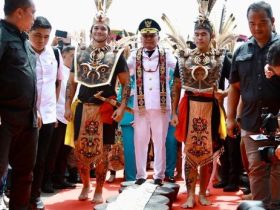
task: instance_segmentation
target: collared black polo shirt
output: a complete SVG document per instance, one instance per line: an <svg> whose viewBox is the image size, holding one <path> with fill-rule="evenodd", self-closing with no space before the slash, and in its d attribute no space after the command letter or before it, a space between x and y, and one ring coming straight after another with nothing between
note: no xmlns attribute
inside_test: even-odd
<svg viewBox="0 0 280 210"><path fill-rule="evenodd" d="M35 71L36 59L34 51L31 48L29 43L27 33L22 33L13 25L2 19L0 22L0 115L2 119L14 125L31 125L36 126L36 75Z"/></svg>
<svg viewBox="0 0 280 210"><path fill-rule="evenodd" d="M241 125L242 129L253 132L258 132L261 125L261 111L262 107L268 107L268 110L270 113L277 114L279 110L280 106L280 82L279 78L275 77L271 79L266 79L264 72L264 66L266 65L267 53L270 46L275 42L280 40L279 36L273 33L270 40L262 49L258 46L254 38L251 38L250 40L239 47L234 54L232 63L230 79L230 84L238 82L240 83L240 90L243 103L243 106L241 118L242 118Z"/></svg>

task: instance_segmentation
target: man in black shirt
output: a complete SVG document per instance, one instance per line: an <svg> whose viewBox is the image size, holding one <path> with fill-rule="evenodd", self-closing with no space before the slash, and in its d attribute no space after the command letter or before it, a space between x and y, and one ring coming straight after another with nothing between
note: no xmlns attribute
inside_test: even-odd
<svg viewBox="0 0 280 210"><path fill-rule="evenodd" d="M32 0L23 0L19 1L13 0L5 0L4 11L5 15L5 19L0 21L0 100L0 117L1 121L0 126L0 178L2 177L9 163L12 167L11 182L11 186L9 210L26 210L29 204L30 190L32 179L32 171L35 163L38 131L37 125L36 94L35 56L29 45L26 32L30 30L34 20L35 7Z"/></svg>
<svg viewBox="0 0 280 210"><path fill-rule="evenodd" d="M82 190L78 199L81 200L87 200L90 189L90 168L93 163L96 167L96 189L92 200L95 204L103 202L102 191L108 167L108 153L112 144L114 143L116 122L120 121L123 115L130 92L129 81L129 74L126 62L121 50L112 50L107 41L110 34L109 21L103 11L99 11L94 19L91 31L91 44L87 47L79 49L79 52L75 59L73 67L69 77L66 92L66 96L65 117L69 122L67 126L66 137L66 144L69 136L69 127L74 122L74 138L70 139L75 142L75 154L79 171L83 184ZM102 91L102 96L108 98L115 98L116 94L115 90L117 77L122 86L122 98L121 105L115 111L111 104L98 100L94 95ZM71 105L77 86L77 82L81 84L78 95L78 99Z"/></svg>
<svg viewBox="0 0 280 210"><path fill-rule="evenodd" d="M265 79L264 68L266 62L268 49L272 44L280 39L273 31L274 27L274 18L272 14L272 10L270 5L264 2L258 2L250 5L247 11L247 16L250 30L252 34L252 38L247 42L237 49L233 57L230 80L231 85L228 96L228 110L227 121L228 135L233 137L233 130L237 127L236 118L237 106L241 95L243 105L241 115L241 136L244 143L249 163L249 177L252 195L253 200L262 200L269 209L280 209L280 161L273 163L273 164L262 161L259 153L258 148L264 146L275 145L275 141L254 141L250 135L255 134L259 134L262 121L261 118L261 111L263 107L268 107L268 112L274 115L278 113L280 106L280 96L279 92L280 82L279 78Z"/></svg>

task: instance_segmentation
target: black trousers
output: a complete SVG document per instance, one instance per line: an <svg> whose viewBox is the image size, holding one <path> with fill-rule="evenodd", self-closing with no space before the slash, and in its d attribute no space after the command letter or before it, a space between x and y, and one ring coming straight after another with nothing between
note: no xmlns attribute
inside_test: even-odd
<svg viewBox="0 0 280 210"><path fill-rule="evenodd" d="M4 175L7 169L8 164L10 164L12 168L11 177L11 186L10 193L9 210L26 210L29 204L30 194L32 180L33 168L35 164L38 135L38 129L30 126L14 126L5 122L2 118L2 123L0 126L0 178Z"/></svg>
<svg viewBox="0 0 280 210"><path fill-rule="evenodd" d="M242 166L240 150L240 138L232 138L227 136L225 140L224 142L223 140L224 152L220 158L221 166L220 173L222 182L229 185L233 185L238 186L239 184Z"/></svg>
<svg viewBox="0 0 280 210"><path fill-rule="evenodd" d="M54 123L50 123L48 124L43 124L39 131L38 147L37 154L36 163L33 172L33 178L31 194L31 202L37 201L35 200L40 197L41 191L41 187L44 175L47 154L48 154L52 139L52 135L54 128Z"/></svg>
<svg viewBox="0 0 280 210"><path fill-rule="evenodd" d="M63 122L58 121L58 125L54 130L51 143L47 157L44 181L46 182L51 181L51 180L54 175L54 181L56 182L60 182L64 181L64 178L67 166L67 159L70 153L73 148L64 144L66 129L66 124L62 123Z"/></svg>

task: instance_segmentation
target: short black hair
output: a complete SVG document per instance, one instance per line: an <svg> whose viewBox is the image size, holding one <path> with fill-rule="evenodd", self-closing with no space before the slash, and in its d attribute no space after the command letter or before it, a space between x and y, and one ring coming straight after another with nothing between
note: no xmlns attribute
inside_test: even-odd
<svg viewBox="0 0 280 210"><path fill-rule="evenodd" d="M270 47L267 54L267 63L272 66L280 66L280 41L276 41L278 42L273 43Z"/></svg>
<svg viewBox="0 0 280 210"><path fill-rule="evenodd" d="M50 23L47 18L46 18L42 16L37 16L35 20L34 19L34 23L33 26L32 26L30 31L35 30L39 28L50 29L52 29L52 27Z"/></svg>
<svg viewBox="0 0 280 210"><path fill-rule="evenodd" d="M265 11L269 19L272 20L273 16L273 14L271 6L269 3L262 1L257 2L253 3L248 7L247 12L247 18L248 16L248 15L250 11L250 10L255 11Z"/></svg>
<svg viewBox="0 0 280 210"><path fill-rule="evenodd" d="M73 50L75 50L75 46L69 45L67 46L65 46L62 50L62 54L67 53Z"/></svg>
<svg viewBox="0 0 280 210"><path fill-rule="evenodd" d="M19 8L23 8L23 9L31 7L33 5L33 1L31 0L5 0L4 7L4 12L5 16L8 16L12 14L15 10Z"/></svg>

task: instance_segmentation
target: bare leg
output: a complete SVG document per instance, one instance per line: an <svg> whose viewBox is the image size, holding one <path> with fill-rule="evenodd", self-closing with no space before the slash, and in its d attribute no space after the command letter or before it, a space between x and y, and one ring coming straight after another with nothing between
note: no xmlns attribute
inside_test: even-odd
<svg viewBox="0 0 280 210"><path fill-rule="evenodd" d="M102 193L107 171L108 169L108 153L110 149L110 145L103 145L103 157L101 162L96 165L96 187L92 201L94 204L103 203Z"/></svg>
<svg viewBox="0 0 280 210"><path fill-rule="evenodd" d="M194 208L195 204L195 188L197 177L197 169L192 168L191 166L187 164L187 161L185 161L185 177L186 185L188 193L188 196L185 203L180 206L183 208Z"/></svg>
<svg viewBox="0 0 280 210"><path fill-rule="evenodd" d="M211 202L206 198L206 194L207 186L208 186L212 171L213 165L212 161L211 163L208 164L204 166L200 167L200 188L199 197L199 201L201 205L206 206L211 205Z"/></svg>
<svg viewBox="0 0 280 210"><path fill-rule="evenodd" d="M90 172L89 168L81 168L81 166L82 165L78 164L78 168L79 172L83 185L82 191L81 192L78 198L80 201L84 201L88 199L88 195L90 190Z"/></svg>
<svg viewBox="0 0 280 210"><path fill-rule="evenodd" d="M176 170L177 174L176 175L176 179L182 179L182 143L179 143L177 147L177 155Z"/></svg>

